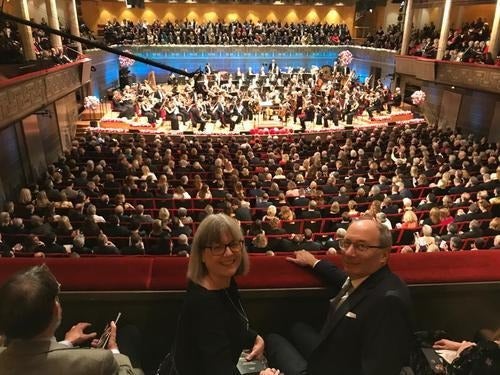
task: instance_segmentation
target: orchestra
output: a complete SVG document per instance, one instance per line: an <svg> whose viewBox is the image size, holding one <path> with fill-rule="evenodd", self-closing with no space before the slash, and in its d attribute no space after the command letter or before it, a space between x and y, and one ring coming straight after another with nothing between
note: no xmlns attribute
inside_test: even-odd
<svg viewBox="0 0 500 375"><path fill-rule="evenodd" d="M305 132L308 121L318 125L338 127L341 120L351 124L353 119L366 113L370 119L376 113L384 111L391 113L393 107L399 107L402 103L401 91L397 87L394 93L379 80L375 82L370 75L360 83L354 69L341 69L336 65L332 66L314 67L308 73L304 68L281 71L274 59L267 72L262 70L254 74L250 68L246 74L239 69L233 74L225 71L214 71L208 62L203 72L185 80L170 77L165 84L157 84L153 75L143 82L125 86L122 90L115 90L112 96L113 110L120 112L120 116L129 118L145 116L150 124L159 125L166 121L170 123L172 130L178 130L180 122L185 126L204 131L208 122L214 123L214 128L227 129L232 132L245 121L257 119L270 120L274 116L286 125L291 118L294 124L300 123L301 129Z"/></svg>

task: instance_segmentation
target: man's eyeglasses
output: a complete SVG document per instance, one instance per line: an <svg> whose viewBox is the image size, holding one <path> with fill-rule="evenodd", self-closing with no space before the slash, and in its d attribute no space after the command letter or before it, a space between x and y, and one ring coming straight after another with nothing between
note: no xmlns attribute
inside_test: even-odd
<svg viewBox="0 0 500 375"><path fill-rule="evenodd" d="M227 248L229 248L230 249L232 253L237 253L241 252L243 243L241 242L243 241L232 241L232 242L225 244L219 244L212 246L206 247L211 250L212 255L216 256L220 256L224 254Z"/></svg>
<svg viewBox="0 0 500 375"><path fill-rule="evenodd" d="M365 252L373 248L379 249L383 249L384 247L383 246L373 245L369 245L362 242L354 242L349 239L340 239L339 241L339 245L340 249L344 251L348 249L348 248L352 246L355 250L361 252Z"/></svg>

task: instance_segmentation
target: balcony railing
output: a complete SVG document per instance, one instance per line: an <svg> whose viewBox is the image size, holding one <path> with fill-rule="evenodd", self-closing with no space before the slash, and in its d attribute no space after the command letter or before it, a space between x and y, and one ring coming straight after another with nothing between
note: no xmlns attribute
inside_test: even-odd
<svg viewBox="0 0 500 375"><path fill-rule="evenodd" d="M396 73L409 75L425 81L433 81L446 85L472 89L500 94L500 67L496 66L444 61L440 61L416 57L404 56L396 56Z"/></svg>
<svg viewBox="0 0 500 375"><path fill-rule="evenodd" d="M8 124L18 120L59 99L85 84L90 80L90 69L91 59L85 58L74 62L18 76L8 79L0 80L0 128Z"/></svg>

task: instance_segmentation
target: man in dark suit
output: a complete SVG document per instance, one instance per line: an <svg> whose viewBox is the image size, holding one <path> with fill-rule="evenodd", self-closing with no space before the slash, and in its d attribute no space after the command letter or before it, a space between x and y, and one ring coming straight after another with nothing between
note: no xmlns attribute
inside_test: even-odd
<svg viewBox="0 0 500 375"><path fill-rule="evenodd" d="M317 219L321 218L321 213L318 209L317 206L317 202L313 200L310 200L308 204L308 209L302 212L301 218L306 219Z"/></svg>
<svg viewBox="0 0 500 375"><path fill-rule="evenodd" d="M332 299L326 321L320 333L304 325L297 325L293 330L293 338L301 352L283 337L276 334L269 335L266 340L267 357L271 366L280 369L288 375L306 374L311 375L335 374L364 375L399 375L402 368L408 364L410 351L413 344L411 317L411 304L408 287L389 268L387 264L392 244L390 232L386 227L370 219L361 219L353 222L348 229L345 238L341 242L343 271L324 260L318 260L308 251L295 252L295 257L287 259L301 266L309 266L332 287Z"/></svg>
<svg viewBox="0 0 500 375"><path fill-rule="evenodd" d="M34 267L11 276L0 289L0 332L4 333L9 343L6 348L0 348L0 374L31 374L44 375L61 374L84 375L127 375L142 374L141 370L133 368L128 357L120 353L118 347L116 339L116 325L111 321L110 328L110 336L106 349L97 349L93 350L78 348L78 345L96 337L96 333L84 333L90 323L79 323L75 325L66 333L64 341L57 342L54 336L62 318L62 310L58 297L60 285L45 264Z"/></svg>
<svg viewBox="0 0 500 375"><path fill-rule="evenodd" d="M119 217L114 214L109 216L107 223L104 227L104 232L107 236L114 237L127 237L131 234L130 233L129 229L125 226L121 226Z"/></svg>
<svg viewBox="0 0 500 375"><path fill-rule="evenodd" d="M314 240L312 231L308 228L307 227L304 231L304 240L300 243L296 247L302 249L309 251L317 251L321 250L321 244L318 242Z"/></svg>

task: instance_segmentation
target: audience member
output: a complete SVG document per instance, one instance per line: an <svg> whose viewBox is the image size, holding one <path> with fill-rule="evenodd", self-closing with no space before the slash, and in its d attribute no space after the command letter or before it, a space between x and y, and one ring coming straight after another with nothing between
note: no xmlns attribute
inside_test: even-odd
<svg viewBox="0 0 500 375"><path fill-rule="evenodd" d="M305 251L296 252L295 257L288 259L299 265L312 267L315 273L328 280L336 297L332 300L327 319L320 333L303 324L297 326L291 331L296 347L279 335L273 334L267 338L267 356L270 364L290 375L306 373L313 375L334 372L345 374L371 373L376 374L398 374L403 367L408 364L412 340L412 328L410 314L410 298L407 286L388 269L387 262L391 247L391 236L386 227L381 225L372 219L360 219L354 221L348 228L346 236L341 243L343 261L345 273L325 260L318 261L313 255Z"/></svg>
<svg viewBox="0 0 500 375"><path fill-rule="evenodd" d="M34 373L42 375L49 375L58 373L69 374L103 374L142 374L141 369L134 369L128 357L120 353L116 339L117 329L115 323L111 322L109 330L110 335L106 349L96 349L92 350L80 348L77 346L97 337L95 333L84 333L91 324L87 323L77 323L66 333L64 341L56 342L55 333L62 319L62 310L59 300L60 285L45 264L34 267L11 276L0 288L0 333L6 336L8 346L0 349L0 372L7 374L27 374ZM138 344L132 340L126 347L133 348ZM44 355L33 355L40 352ZM137 356L138 350L133 354Z"/></svg>

